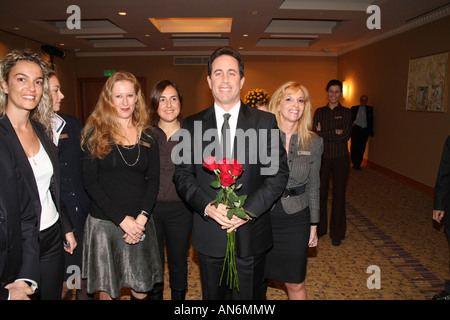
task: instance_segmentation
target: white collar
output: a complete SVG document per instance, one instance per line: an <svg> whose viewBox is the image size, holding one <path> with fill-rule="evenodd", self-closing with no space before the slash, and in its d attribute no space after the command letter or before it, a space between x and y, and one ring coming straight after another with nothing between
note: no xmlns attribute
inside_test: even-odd
<svg viewBox="0 0 450 320"><path fill-rule="evenodd" d="M215 103L214 102L214 107L217 120L218 118L222 119L224 114L227 113L229 113L233 119L237 119L238 117L241 104L239 100L238 102L231 110L227 111L224 110Z"/></svg>

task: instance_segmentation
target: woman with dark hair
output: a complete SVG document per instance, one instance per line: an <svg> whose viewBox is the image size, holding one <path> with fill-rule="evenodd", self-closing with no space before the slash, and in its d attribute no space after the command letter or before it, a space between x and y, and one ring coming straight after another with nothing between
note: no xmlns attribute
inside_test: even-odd
<svg viewBox="0 0 450 320"><path fill-rule="evenodd" d="M1 83L0 98L0 134L4 135L14 153L18 168L24 176L31 195L39 222L37 227L39 231L39 258L40 262L39 299L46 300L61 300L61 293L64 269L64 249L72 254L77 245L73 232L73 227L60 199L60 175L57 148L52 142L52 134L51 119L53 114L51 100L49 95L48 70L48 64L37 54L28 50L21 51L13 49L0 63L0 79Z"/></svg>
<svg viewBox="0 0 450 320"><path fill-rule="evenodd" d="M192 214L177 193L172 179L175 168L171 158L172 149L178 143L169 139L180 127L179 115L182 107L182 94L177 84L169 80L163 80L154 85L150 96L152 117L155 134L158 140L160 155L160 185L156 204L153 212L162 265L165 261L164 248L164 241L166 245L170 280L171 296L172 300L184 300L187 287L187 254L192 228ZM163 284L159 284L152 292L152 299L162 299L163 293Z"/></svg>
<svg viewBox="0 0 450 320"><path fill-rule="evenodd" d="M154 284L164 280L152 214L158 192L159 178L159 154L157 142L153 137L149 125L148 113L140 85L135 76L127 72L116 72L108 79L101 92L99 99L82 132L82 145L85 155L83 172L86 190L91 199L90 212L86 220L83 257L83 277L87 279L87 289L90 294L100 290L99 299L119 298L121 287L131 287L131 299L146 299L149 291L153 289Z"/></svg>

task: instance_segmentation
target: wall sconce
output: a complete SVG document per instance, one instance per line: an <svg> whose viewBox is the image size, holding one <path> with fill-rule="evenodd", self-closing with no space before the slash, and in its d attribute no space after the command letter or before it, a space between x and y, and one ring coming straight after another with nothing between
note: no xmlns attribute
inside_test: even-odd
<svg viewBox="0 0 450 320"><path fill-rule="evenodd" d="M349 91L349 88L348 81L343 81L342 84L343 84L342 95L344 98L348 95Z"/></svg>

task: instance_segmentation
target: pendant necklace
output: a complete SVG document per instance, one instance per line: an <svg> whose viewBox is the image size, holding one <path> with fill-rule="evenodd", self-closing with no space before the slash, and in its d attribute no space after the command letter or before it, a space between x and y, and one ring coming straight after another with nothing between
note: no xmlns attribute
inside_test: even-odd
<svg viewBox="0 0 450 320"><path fill-rule="evenodd" d="M136 128L137 134L136 139L136 143L132 146L120 146L123 147L125 149L130 150L134 149L136 146L137 144L138 152L138 153L136 161L132 164L128 163L125 159L120 149L118 144L116 144L116 147L121 157L127 166L131 167L136 165L139 160L140 156L140 152L139 137L139 132L137 126Z"/></svg>
<svg viewBox="0 0 450 320"><path fill-rule="evenodd" d="M34 166L37 166L37 164L35 160L36 155L33 157L32 157L26 152L25 151L26 157L27 155L28 160L32 162Z"/></svg>

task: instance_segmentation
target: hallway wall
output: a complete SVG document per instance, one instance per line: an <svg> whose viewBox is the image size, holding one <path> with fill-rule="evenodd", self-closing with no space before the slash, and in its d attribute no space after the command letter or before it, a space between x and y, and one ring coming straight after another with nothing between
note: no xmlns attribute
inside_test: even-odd
<svg viewBox="0 0 450 320"><path fill-rule="evenodd" d="M450 17L446 17L343 55L338 57L338 78L347 83L351 86L351 95L347 97L345 105L349 107L359 104L359 96L366 93L369 97L369 105L374 106L375 138L369 138L368 153L368 161L431 187L434 186L444 142L450 133L450 99L447 99L447 112L443 113L416 111L406 111L406 103L409 61L411 59L450 51L450 34L445 31L450 30ZM450 74L448 74L447 84L450 79Z"/></svg>

